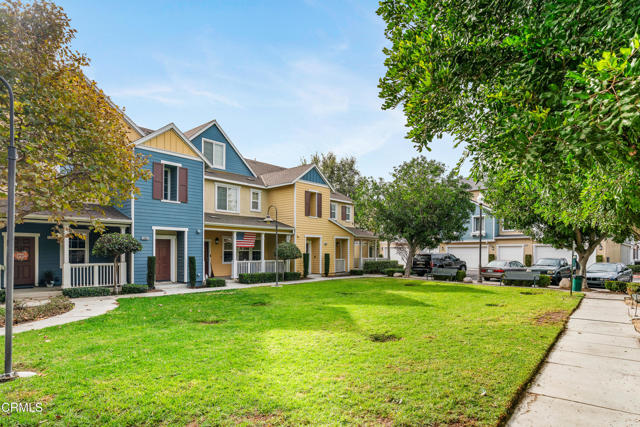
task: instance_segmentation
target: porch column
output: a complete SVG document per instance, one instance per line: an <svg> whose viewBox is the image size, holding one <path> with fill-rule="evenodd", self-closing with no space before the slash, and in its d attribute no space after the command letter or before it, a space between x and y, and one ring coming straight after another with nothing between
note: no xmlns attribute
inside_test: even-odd
<svg viewBox="0 0 640 427"><path fill-rule="evenodd" d="M378 254L378 241L376 240L374 240L374 258L377 262Z"/></svg>
<svg viewBox="0 0 640 427"><path fill-rule="evenodd" d="M265 233L261 233L261 272L266 272L265 265L265 253L264 249L265 245Z"/></svg>
<svg viewBox="0 0 640 427"><path fill-rule="evenodd" d="M236 231L232 232L233 239L232 240L232 279L236 279L237 277L237 259L236 250L237 246L236 237Z"/></svg>
<svg viewBox="0 0 640 427"><path fill-rule="evenodd" d="M122 253L120 260L119 274L120 280L120 285L126 283L126 255ZM125 225L120 227L120 231L121 235L126 233L126 229Z"/></svg>
<svg viewBox="0 0 640 427"><path fill-rule="evenodd" d="M66 288L71 286L71 271L69 261L69 239L68 237L69 227L66 223L63 226L64 239L63 237L63 260L62 283L62 287Z"/></svg>
<svg viewBox="0 0 640 427"><path fill-rule="evenodd" d="M359 240L359 250L360 264L359 268L362 269L363 267L362 250L362 240Z"/></svg>

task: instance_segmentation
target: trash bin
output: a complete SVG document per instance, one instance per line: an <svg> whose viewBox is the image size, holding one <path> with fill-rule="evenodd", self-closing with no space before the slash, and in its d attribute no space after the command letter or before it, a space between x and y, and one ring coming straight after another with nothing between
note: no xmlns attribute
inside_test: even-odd
<svg viewBox="0 0 640 427"><path fill-rule="evenodd" d="M576 292L580 292L582 289L583 276L575 276L573 277L572 286L572 291Z"/></svg>

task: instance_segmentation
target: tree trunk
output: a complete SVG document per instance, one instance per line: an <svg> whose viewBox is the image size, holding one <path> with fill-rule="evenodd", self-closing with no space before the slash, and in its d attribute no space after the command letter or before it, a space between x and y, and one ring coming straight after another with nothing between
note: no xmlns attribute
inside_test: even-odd
<svg viewBox="0 0 640 427"><path fill-rule="evenodd" d="M390 240L387 240L387 259L390 260Z"/></svg>
<svg viewBox="0 0 640 427"><path fill-rule="evenodd" d="M590 290L586 281L586 275L587 263L590 257L596 249L596 248L605 238L601 238L596 240L590 241L589 245L586 249L584 246L582 233L578 230L576 230L576 252L578 256L578 263L580 267L580 271L579 275L583 277L582 286L583 290Z"/></svg>
<svg viewBox="0 0 640 427"><path fill-rule="evenodd" d="M411 270L414 257L416 252L416 248L414 245L407 243L408 247L408 252L405 266L404 277L409 277Z"/></svg>

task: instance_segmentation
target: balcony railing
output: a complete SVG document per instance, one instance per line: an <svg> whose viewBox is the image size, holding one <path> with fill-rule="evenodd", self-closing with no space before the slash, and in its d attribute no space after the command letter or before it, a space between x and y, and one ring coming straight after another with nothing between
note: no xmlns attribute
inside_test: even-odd
<svg viewBox="0 0 640 427"><path fill-rule="evenodd" d="M276 260L265 260L263 261L236 261L237 266L236 270L237 274L271 272L275 273L276 269ZM279 272L283 272L288 271L288 262L283 261L279 261Z"/></svg>
<svg viewBox="0 0 640 427"><path fill-rule="evenodd" d="M346 271L346 260L344 259L336 259L335 262L335 272L338 273L342 273Z"/></svg>

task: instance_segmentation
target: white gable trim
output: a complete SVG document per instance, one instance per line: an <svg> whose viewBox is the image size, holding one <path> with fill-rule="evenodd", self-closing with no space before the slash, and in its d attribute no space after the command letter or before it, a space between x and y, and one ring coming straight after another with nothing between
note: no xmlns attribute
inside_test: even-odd
<svg viewBox="0 0 640 427"><path fill-rule="evenodd" d="M196 154L202 161L209 166L213 167L208 160L191 142L177 127L174 123L169 123L163 127L135 141L135 145L138 146L148 141L157 136L170 130L174 130L178 135Z"/></svg>

